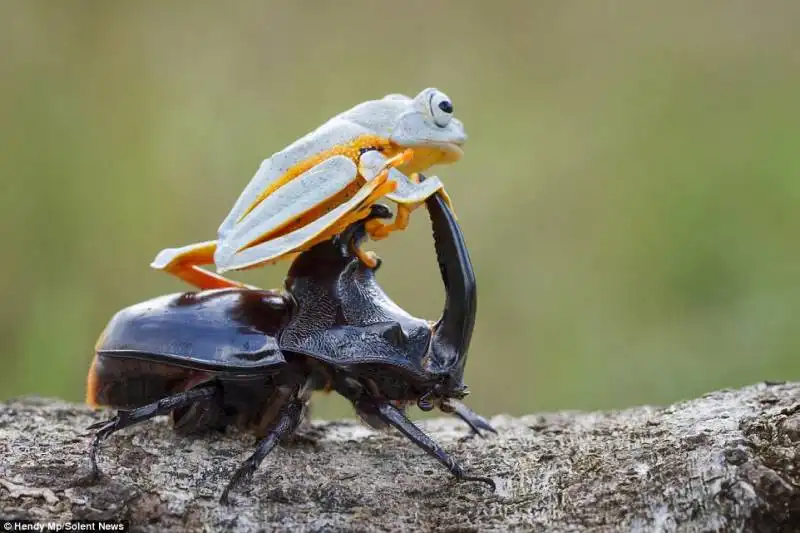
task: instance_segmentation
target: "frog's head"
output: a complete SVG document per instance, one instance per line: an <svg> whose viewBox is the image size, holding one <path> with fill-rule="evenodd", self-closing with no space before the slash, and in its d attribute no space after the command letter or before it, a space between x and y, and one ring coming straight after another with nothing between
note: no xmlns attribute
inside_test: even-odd
<svg viewBox="0 0 800 533"><path fill-rule="evenodd" d="M452 116L454 109L451 99L444 93L434 88L426 88L413 98L398 94L387 95L383 99L365 102L346 112L346 118L369 129L377 135L387 138L400 149L410 148L414 149L414 160L407 166L399 170L406 172L422 171L435 164L449 163L459 160L463 154L462 147L467 138L462 122Z"/></svg>
<svg viewBox="0 0 800 533"><path fill-rule="evenodd" d="M388 95L385 99L403 102L406 109L397 117L389 137L391 141L405 148L439 148L444 153L445 159L438 162L450 162L458 160L463 154L461 147L467 138L462 122L453 117L454 108L451 99L444 93L434 88L429 88L424 90L412 99L401 95Z"/></svg>

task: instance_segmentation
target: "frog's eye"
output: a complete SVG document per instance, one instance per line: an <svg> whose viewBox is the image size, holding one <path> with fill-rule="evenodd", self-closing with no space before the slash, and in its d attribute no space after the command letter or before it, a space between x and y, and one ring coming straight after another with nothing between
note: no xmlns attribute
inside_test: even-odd
<svg viewBox="0 0 800 533"><path fill-rule="evenodd" d="M451 100L443 92L435 91L430 95L429 106L431 115L435 124L440 127L445 128L449 124L451 119L452 119L453 107Z"/></svg>

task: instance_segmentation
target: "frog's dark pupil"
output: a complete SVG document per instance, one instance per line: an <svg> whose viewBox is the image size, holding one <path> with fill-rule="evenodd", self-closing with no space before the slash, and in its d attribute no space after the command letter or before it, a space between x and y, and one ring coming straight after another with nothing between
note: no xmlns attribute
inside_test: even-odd
<svg viewBox="0 0 800 533"><path fill-rule="evenodd" d="M452 113L453 111L453 107L451 102L447 100L444 100L439 103L438 107L443 111L446 113Z"/></svg>

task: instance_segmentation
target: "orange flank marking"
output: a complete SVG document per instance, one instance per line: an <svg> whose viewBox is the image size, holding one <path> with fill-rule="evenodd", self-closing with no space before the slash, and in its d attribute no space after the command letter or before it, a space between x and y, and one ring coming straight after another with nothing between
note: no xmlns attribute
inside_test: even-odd
<svg viewBox="0 0 800 533"><path fill-rule="evenodd" d="M87 378L87 389L85 402L92 408L96 408L101 407L97 400L97 395L99 391L99 379L97 375L96 364L97 366L97 355L95 355L92 362ZM103 337L101 334L101 341Z"/></svg>
<svg viewBox="0 0 800 533"><path fill-rule="evenodd" d="M349 158L357 164L362 148L375 147L385 151L396 152L390 140L374 135L363 135L356 138L346 144L336 145L290 167L285 173L262 192L240 218L239 222L267 197L278 189L298 176L331 157L338 155L343 155Z"/></svg>

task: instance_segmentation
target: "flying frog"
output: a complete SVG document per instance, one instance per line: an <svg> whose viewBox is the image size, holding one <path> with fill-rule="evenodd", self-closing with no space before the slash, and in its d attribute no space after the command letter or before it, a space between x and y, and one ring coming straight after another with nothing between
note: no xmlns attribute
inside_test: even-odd
<svg viewBox="0 0 800 533"><path fill-rule="evenodd" d="M151 266L168 272L195 286L208 289L243 285L206 270L201 266L215 264L218 273L246 269L294 257L318 243L332 238L353 223L367 217L373 204L384 197L398 204L394 221L369 220L367 230L372 239L378 240L407 227L411 212L437 191L446 196L442 182L435 176L422 178L420 173L434 165L456 162L463 154L461 147L467 138L462 122L453 117L453 104L448 96L435 88L426 88L413 98L398 94L388 95L379 100L366 101L334 117L315 130L264 160L219 228L217 240L166 249L159 253ZM353 251L370 268L377 264L376 255L359 249Z"/></svg>

